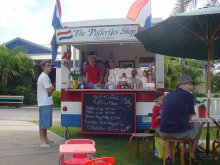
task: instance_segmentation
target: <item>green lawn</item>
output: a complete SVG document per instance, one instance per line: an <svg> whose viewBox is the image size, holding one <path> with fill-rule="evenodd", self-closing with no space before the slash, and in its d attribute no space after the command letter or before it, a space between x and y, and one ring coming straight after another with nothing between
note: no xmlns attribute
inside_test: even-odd
<svg viewBox="0 0 220 165"><path fill-rule="evenodd" d="M135 156L135 142L133 142L133 149L132 153L133 153L132 159L132 163L128 163L128 148L129 136L115 135L116 136L108 135L89 135L81 134L80 132L80 128L69 128L70 132L70 138L87 138L95 140L96 144L95 146L96 148L96 157L108 156L112 156L116 158L117 161L117 165L143 165L144 163L145 158L144 157L145 151L144 149L145 145L144 141L141 142L140 153L140 158L137 160ZM63 127L59 126L53 126L50 130L59 135L63 137L65 129ZM152 148L150 148L150 156L149 165L159 165L163 163L157 158L152 160ZM201 165L207 165L211 164L211 159L210 161L208 158L203 160L203 164L202 162ZM212 140L215 136L215 131L212 127L211 132L211 138ZM201 139L205 139L205 133L206 131L204 127ZM175 164L175 165L179 165L179 155L178 157ZM215 164L220 164L220 160L219 160L215 162L217 163ZM152 145L149 146L152 147Z"/></svg>

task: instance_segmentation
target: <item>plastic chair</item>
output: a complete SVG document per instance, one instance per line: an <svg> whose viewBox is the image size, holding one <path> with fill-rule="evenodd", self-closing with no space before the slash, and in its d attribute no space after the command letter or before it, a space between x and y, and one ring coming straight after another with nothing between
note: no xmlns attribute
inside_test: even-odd
<svg viewBox="0 0 220 165"><path fill-rule="evenodd" d="M86 162L82 163L82 165L114 165L116 161L115 162L115 158L111 157L102 157L94 159L93 159Z"/></svg>
<svg viewBox="0 0 220 165"><path fill-rule="evenodd" d="M63 164L66 165L81 165L81 163L86 161L90 159L88 159L88 154L84 153L86 154L82 153L84 154L72 154L72 158L70 159L64 160ZM95 147L95 141L90 139L70 139L66 141L65 144L93 144Z"/></svg>

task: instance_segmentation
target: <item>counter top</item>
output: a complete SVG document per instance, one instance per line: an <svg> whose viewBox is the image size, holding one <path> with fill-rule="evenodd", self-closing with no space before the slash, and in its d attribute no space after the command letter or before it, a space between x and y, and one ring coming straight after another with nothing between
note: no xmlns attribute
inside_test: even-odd
<svg viewBox="0 0 220 165"><path fill-rule="evenodd" d="M156 89L65 89L65 91L71 91L86 92L119 92L117 91L126 92L139 92L137 91L143 92L152 91L156 91Z"/></svg>

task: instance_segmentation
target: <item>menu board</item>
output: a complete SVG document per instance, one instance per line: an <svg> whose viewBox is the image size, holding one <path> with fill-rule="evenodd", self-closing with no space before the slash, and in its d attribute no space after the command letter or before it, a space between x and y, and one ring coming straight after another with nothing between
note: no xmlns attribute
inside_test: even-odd
<svg viewBox="0 0 220 165"><path fill-rule="evenodd" d="M109 92L103 93L97 93L83 93L82 111L81 124L83 133L106 134L130 134L136 131L136 127L135 123L136 115L135 109L136 97L135 93L113 93Z"/></svg>

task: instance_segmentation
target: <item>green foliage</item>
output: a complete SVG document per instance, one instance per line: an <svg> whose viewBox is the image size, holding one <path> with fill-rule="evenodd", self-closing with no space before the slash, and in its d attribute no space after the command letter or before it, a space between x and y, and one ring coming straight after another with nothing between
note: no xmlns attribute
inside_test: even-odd
<svg viewBox="0 0 220 165"><path fill-rule="evenodd" d="M54 102L53 106L56 107L60 108L61 106L61 92L59 91L54 91L53 94L53 104Z"/></svg>
<svg viewBox="0 0 220 165"><path fill-rule="evenodd" d="M194 3L195 4L199 3L198 0L176 0L176 3L173 9L172 14L173 15L180 14L186 12L187 9L190 2ZM216 0L212 0L212 4L208 7L217 6L219 2ZM208 2L208 0L205 1Z"/></svg>
<svg viewBox="0 0 220 165"><path fill-rule="evenodd" d="M211 88L212 93L220 93L220 82L219 84L220 80L220 73L216 74L213 74L211 75L212 81L211 80L212 86L212 90Z"/></svg>
<svg viewBox="0 0 220 165"><path fill-rule="evenodd" d="M204 99L201 101L197 100L197 103L200 105L198 107L206 110L206 106L204 102L207 100L205 99Z"/></svg>
<svg viewBox="0 0 220 165"><path fill-rule="evenodd" d="M32 80L35 78L35 64L33 60L25 53L25 49L22 47L18 46L10 50L3 44L4 45L0 45L0 85L1 89L0 90L1 94L9 94L24 95L24 103L29 104L31 104L33 101Z"/></svg>
<svg viewBox="0 0 220 165"><path fill-rule="evenodd" d="M3 95L7 95L9 91L8 88L3 87L0 83L0 94Z"/></svg>
<svg viewBox="0 0 220 165"><path fill-rule="evenodd" d="M22 86L18 86L18 88L17 86L13 92L15 95L24 95L24 104L32 104L33 102L33 91L31 87L27 88L29 87Z"/></svg>
<svg viewBox="0 0 220 165"><path fill-rule="evenodd" d="M14 77L15 76L19 75L18 71L19 63L19 59L18 54L11 54L7 47L3 45L0 45L0 60L1 58L0 65L0 70L1 86L5 88L6 86L7 88L8 81Z"/></svg>
<svg viewBox="0 0 220 165"><path fill-rule="evenodd" d="M179 61L178 58L169 57L165 56L164 61L164 65L165 81L165 88L167 91L171 91L175 89L177 84L176 82L177 78L181 75L182 69L180 63L179 65Z"/></svg>
<svg viewBox="0 0 220 165"><path fill-rule="evenodd" d="M212 96L216 98L220 97L220 94L217 94L217 93Z"/></svg>
<svg viewBox="0 0 220 165"><path fill-rule="evenodd" d="M0 45L0 82L2 87L7 88L10 81L12 84L16 86L19 85L24 85L24 81L26 76L29 76L34 77L35 75L34 69L35 65L34 61L26 54L24 48L20 47L16 47L10 50L4 45Z"/></svg>
<svg viewBox="0 0 220 165"><path fill-rule="evenodd" d="M186 59L185 58L185 63L187 64L180 64L179 58L177 58L165 56L164 68L165 78L165 88L167 91L171 91L176 89L178 76L179 77L184 74L188 74L191 75L194 83L195 87L203 84L204 83L201 79L202 75L203 77L203 72L201 71L202 63L202 62L196 60ZM196 90L196 88L194 88L194 92L192 93L198 93Z"/></svg>
<svg viewBox="0 0 220 165"><path fill-rule="evenodd" d="M202 93L198 93L197 96L198 97L207 97L207 94Z"/></svg>
<svg viewBox="0 0 220 165"><path fill-rule="evenodd" d="M186 10L190 1L191 0L176 0L176 3L174 8L172 12L173 15L180 14L180 13L184 13Z"/></svg>

